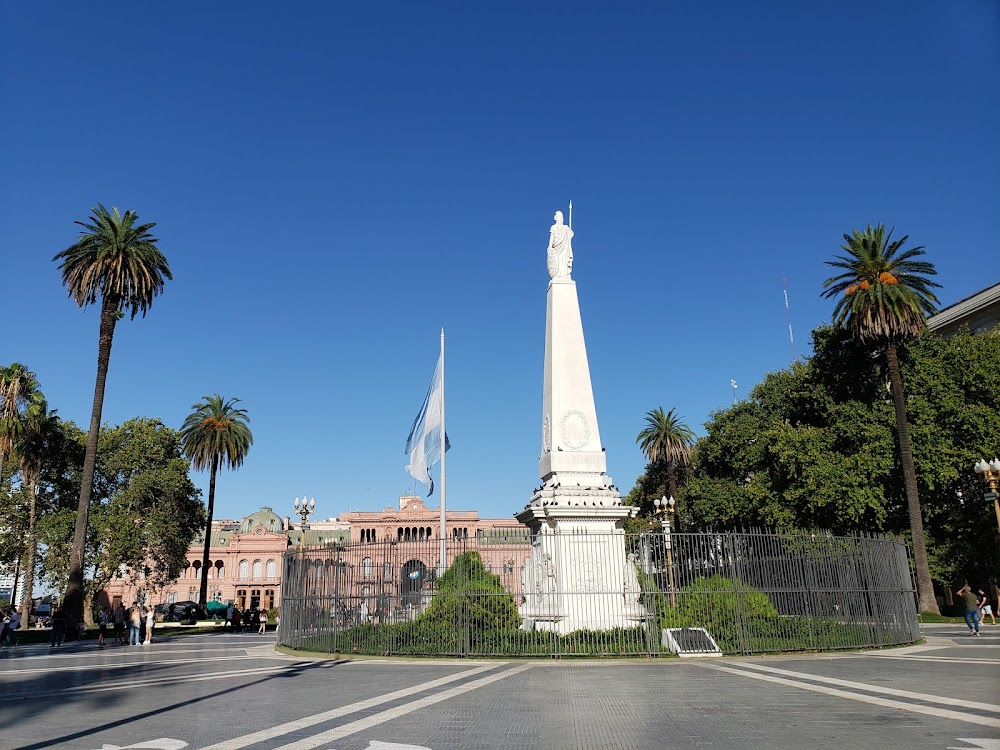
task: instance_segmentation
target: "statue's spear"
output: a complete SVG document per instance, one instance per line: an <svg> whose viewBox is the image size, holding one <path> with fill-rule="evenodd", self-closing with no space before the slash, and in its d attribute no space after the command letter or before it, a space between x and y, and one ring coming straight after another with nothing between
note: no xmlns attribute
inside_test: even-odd
<svg viewBox="0 0 1000 750"><path fill-rule="evenodd" d="M569 226L571 230L572 228L572 210L573 206L572 204L572 200L570 200L569 203Z"/></svg>

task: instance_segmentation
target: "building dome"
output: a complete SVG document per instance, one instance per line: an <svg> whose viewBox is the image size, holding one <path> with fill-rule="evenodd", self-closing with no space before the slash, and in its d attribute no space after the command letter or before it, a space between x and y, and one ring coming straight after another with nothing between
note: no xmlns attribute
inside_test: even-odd
<svg viewBox="0 0 1000 750"><path fill-rule="evenodd" d="M284 528L284 524L283 519L279 516L269 507L265 506L244 518L241 523L240 532L245 534L250 533L259 526L263 526L266 531L280 533Z"/></svg>

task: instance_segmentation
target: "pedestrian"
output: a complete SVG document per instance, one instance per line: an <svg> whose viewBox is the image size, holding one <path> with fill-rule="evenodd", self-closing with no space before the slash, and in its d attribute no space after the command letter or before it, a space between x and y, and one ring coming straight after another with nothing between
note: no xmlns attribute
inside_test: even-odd
<svg viewBox="0 0 1000 750"><path fill-rule="evenodd" d="M150 645L155 622L155 613L152 606L147 606L146 611L146 630L145 639L142 645Z"/></svg>
<svg viewBox="0 0 1000 750"><path fill-rule="evenodd" d="M996 625L996 621L990 600L981 588L978 592L980 600L980 621L984 626L986 617L987 616L991 617L992 624Z"/></svg>
<svg viewBox="0 0 1000 750"><path fill-rule="evenodd" d="M262 610L260 614L260 622L258 632L258 634L265 634L268 621L268 614L266 610Z"/></svg>
<svg viewBox="0 0 1000 750"><path fill-rule="evenodd" d="M234 619L235 609L234 605L231 603L227 606L225 620L223 627L223 632L227 626L231 629L235 628L234 627Z"/></svg>
<svg viewBox="0 0 1000 750"><path fill-rule="evenodd" d="M128 613L128 646L139 645L140 639L141 616L138 605L134 604L130 609Z"/></svg>
<svg viewBox="0 0 1000 750"><path fill-rule="evenodd" d="M98 618L99 635L98 638L98 645L101 649L105 646L105 640L108 622L109 620L109 613L106 606L102 606Z"/></svg>
<svg viewBox="0 0 1000 750"><path fill-rule="evenodd" d="M0 642L3 646L7 646L7 635L10 628L10 615L2 610L0 610L0 618L2 618L2 623L0 623Z"/></svg>
<svg viewBox="0 0 1000 750"><path fill-rule="evenodd" d="M58 607L53 613L51 619L51 630L50 647L59 647L63 641L66 618L64 613L62 607Z"/></svg>
<svg viewBox="0 0 1000 750"><path fill-rule="evenodd" d="M242 614L238 608L234 608L233 619L232 618L233 633L242 631L241 624Z"/></svg>
<svg viewBox="0 0 1000 750"><path fill-rule="evenodd" d="M123 604L119 603L115 609L113 614L114 644L126 645L125 634L126 612Z"/></svg>
<svg viewBox="0 0 1000 750"><path fill-rule="evenodd" d="M9 646L17 645L15 640L16 632L20 627L21 619L20 611L14 607L9 614L9 624L4 645ZM29 620L29 627L30 625L30 618Z"/></svg>
<svg viewBox="0 0 1000 750"><path fill-rule="evenodd" d="M966 583L957 593L963 600L965 604L965 621L969 629L969 634L973 636L978 636L980 628L980 600L978 596L972 592L970 584Z"/></svg>

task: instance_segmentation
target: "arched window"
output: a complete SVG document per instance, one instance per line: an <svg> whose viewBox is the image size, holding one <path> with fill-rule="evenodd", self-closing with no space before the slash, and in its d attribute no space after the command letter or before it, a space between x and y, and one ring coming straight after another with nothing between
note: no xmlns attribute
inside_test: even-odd
<svg viewBox="0 0 1000 750"><path fill-rule="evenodd" d="M225 571L224 562L220 560L216 562L216 567L217 571L216 576L218 578L224 578Z"/></svg>
<svg viewBox="0 0 1000 750"><path fill-rule="evenodd" d="M249 568L249 564L247 560L241 560L239 563L239 577L244 578L248 577Z"/></svg>
<svg viewBox="0 0 1000 750"><path fill-rule="evenodd" d="M259 560L254 560L252 567L252 577L256 579L262 577L262 562Z"/></svg>
<svg viewBox="0 0 1000 750"><path fill-rule="evenodd" d="M403 529L398 527L397 532L397 540L402 542L403 538Z"/></svg>
<svg viewBox="0 0 1000 750"><path fill-rule="evenodd" d="M267 561L266 566L266 578L276 578L276 563L273 559Z"/></svg>
<svg viewBox="0 0 1000 750"><path fill-rule="evenodd" d="M387 581L391 580L392 576L392 566L390 562L385 562L383 565L383 579Z"/></svg>
<svg viewBox="0 0 1000 750"><path fill-rule="evenodd" d="M364 579L371 579L373 575L373 571L372 558L366 557L362 560L363 574Z"/></svg>

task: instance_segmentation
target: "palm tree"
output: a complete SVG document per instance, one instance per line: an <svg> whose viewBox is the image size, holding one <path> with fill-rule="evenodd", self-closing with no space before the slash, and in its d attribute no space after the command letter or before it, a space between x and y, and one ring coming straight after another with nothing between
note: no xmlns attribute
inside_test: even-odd
<svg viewBox="0 0 1000 750"><path fill-rule="evenodd" d="M110 213L99 203L88 222L75 222L83 228L78 241L55 256L70 297L82 308L100 302L99 342L96 380L91 418L83 465L77 516L70 553L68 582L64 603L68 632L81 620L83 613L84 556L100 426L108 367L116 323L129 311L132 319L138 314L145 316L155 297L163 291L165 280L173 279L166 259L157 246L158 240L149 232L156 224L138 224L136 212L126 211L123 216L116 207Z"/></svg>
<svg viewBox="0 0 1000 750"><path fill-rule="evenodd" d="M695 436L692 430L680 420L684 419L676 414L673 408L665 413L661 406L646 413L645 419L647 424L639 433L636 440L650 465L661 463L665 464L667 470L670 496L675 498L677 493L676 474L676 465L689 465L692 446Z"/></svg>
<svg viewBox="0 0 1000 750"><path fill-rule="evenodd" d="M37 481L45 462L53 434L58 428L58 419L55 410L48 412L29 429L18 442L16 451L19 459L22 482L27 485L29 496L29 525L26 543L25 582L22 594L22 613L21 628L25 630L29 628L37 547L36 529L37 509Z"/></svg>
<svg viewBox="0 0 1000 750"><path fill-rule="evenodd" d="M182 451L191 460L193 469L200 471L210 469L210 479L199 600L201 607L207 606L208 584L208 573L215 494L216 477L220 466L235 470L241 466L253 442L252 434L248 426L249 419L245 410L235 406L240 400L236 398L225 400L217 393L212 396L204 396L202 402L193 405L194 411L186 418L181 430Z"/></svg>
<svg viewBox="0 0 1000 750"><path fill-rule="evenodd" d="M34 373L30 371L22 364L15 362L8 366L0 367L0 477L4 462L12 456L16 443L31 426L44 417L46 405Z"/></svg>
<svg viewBox="0 0 1000 750"><path fill-rule="evenodd" d="M855 339L884 348L889 372L896 419L897 433L913 545L920 612L938 613L928 563L925 540L897 349L900 344L921 334L926 326L925 317L935 312L936 297L931 289L941 286L925 277L936 275L935 267L929 262L914 259L925 254L922 246L902 250L909 236L891 242L891 230L887 233L883 225L862 230L843 235L847 244L841 246L846 253L825 264L844 272L824 282L823 298L838 297L834 311L834 324L847 328Z"/></svg>

